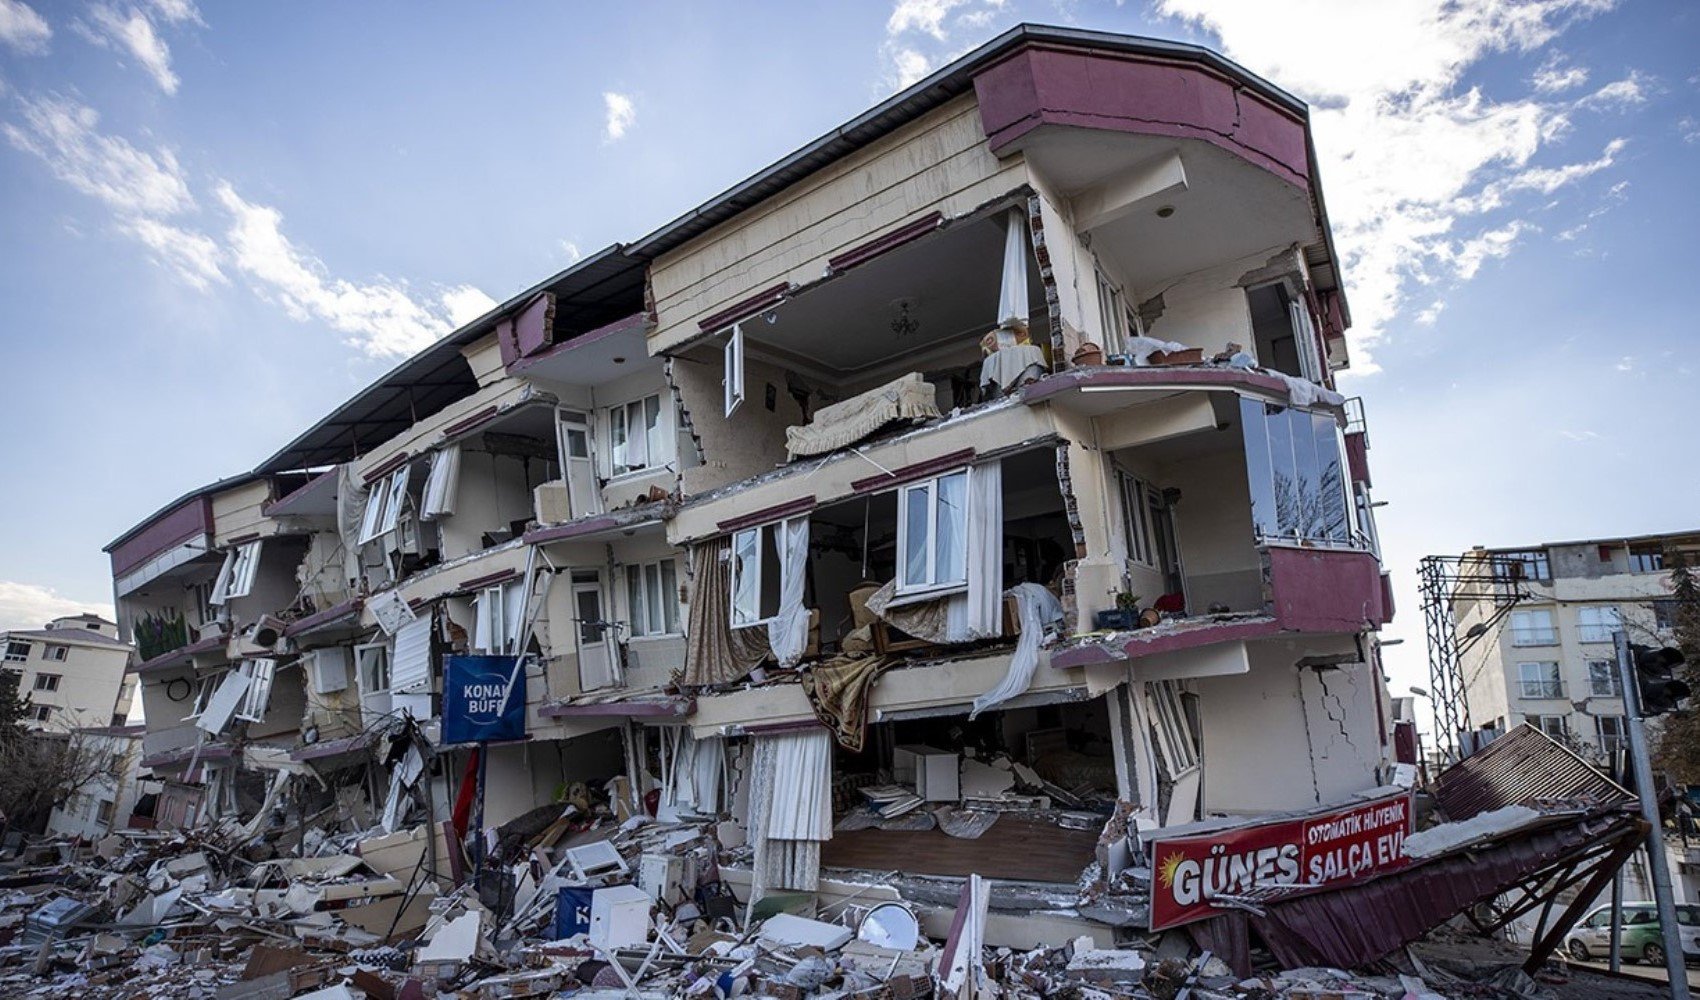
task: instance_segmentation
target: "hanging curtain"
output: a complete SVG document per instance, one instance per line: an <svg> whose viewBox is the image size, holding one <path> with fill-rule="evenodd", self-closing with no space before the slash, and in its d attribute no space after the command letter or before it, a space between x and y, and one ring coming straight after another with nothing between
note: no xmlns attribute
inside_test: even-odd
<svg viewBox="0 0 1700 1000"><path fill-rule="evenodd" d="M969 714L970 719L1025 692L1031 685L1037 666L1046 626L1063 618L1061 602L1048 590L1039 584L1026 582L1007 591L1017 602L1020 630L1018 643L1012 655L1008 671L997 686L975 698Z"/></svg>
<svg viewBox="0 0 1700 1000"><path fill-rule="evenodd" d="M1003 591L1002 529L1003 521L1003 499L1000 460L972 467L968 482L967 555L966 563L968 586L966 593L952 598L947 629L950 634L964 636L966 641L999 637L1002 631Z"/></svg>
<svg viewBox="0 0 1700 1000"><path fill-rule="evenodd" d="M696 545L692 553L692 574L683 683L689 687L730 683L741 679L770 654L768 631L756 627L732 629L730 623L731 591L730 540L722 539Z"/></svg>
<svg viewBox="0 0 1700 1000"><path fill-rule="evenodd" d="M780 607L777 615L769 622L767 630L769 645L779 666L786 668L795 666L800 660L807 644L809 617L808 609L804 607L804 587L810 528L806 517L798 517L774 526L773 531L784 539L781 569Z"/></svg>
<svg viewBox="0 0 1700 1000"><path fill-rule="evenodd" d="M359 544L369 492L360 481L355 472L353 463L344 463L337 468L337 532L342 545L345 579L355 580L360 578Z"/></svg>
<svg viewBox="0 0 1700 1000"><path fill-rule="evenodd" d="M719 737L693 738L688 728L680 728L675 742L673 757L665 780L662 799L664 805L671 807L675 816L713 816L720 812L721 787L725 766L723 740Z"/></svg>
<svg viewBox="0 0 1700 1000"><path fill-rule="evenodd" d="M1028 282L1026 226L1023 211L1013 207L1006 217L1006 241L1004 254L1000 298L998 309L998 323L999 327L1028 326Z"/></svg>
<svg viewBox="0 0 1700 1000"><path fill-rule="evenodd" d="M819 880L820 843L831 836L831 776L832 740L824 729L813 729L803 732L754 737L749 830L755 850L751 906L771 890L815 891Z"/></svg>

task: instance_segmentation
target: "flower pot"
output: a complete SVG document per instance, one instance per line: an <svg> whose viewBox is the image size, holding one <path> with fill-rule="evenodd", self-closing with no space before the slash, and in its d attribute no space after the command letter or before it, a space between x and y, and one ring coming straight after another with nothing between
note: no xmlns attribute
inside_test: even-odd
<svg viewBox="0 0 1700 1000"><path fill-rule="evenodd" d="M1101 348L1096 344L1086 341L1072 354L1072 363L1077 366L1096 366L1104 364L1104 357Z"/></svg>

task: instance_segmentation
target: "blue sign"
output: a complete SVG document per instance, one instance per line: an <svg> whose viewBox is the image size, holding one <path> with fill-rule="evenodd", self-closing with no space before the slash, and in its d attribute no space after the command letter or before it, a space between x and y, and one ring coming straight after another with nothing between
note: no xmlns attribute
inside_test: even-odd
<svg viewBox="0 0 1700 1000"><path fill-rule="evenodd" d="M590 887L562 887L558 893L554 935L556 940L566 939L578 934L588 934L591 924L592 896L595 890Z"/></svg>
<svg viewBox="0 0 1700 1000"><path fill-rule="evenodd" d="M526 734L525 719L526 690L525 673L519 656L464 655L446 657L442 739L444 744L477 743L525 739Z"/></svg>

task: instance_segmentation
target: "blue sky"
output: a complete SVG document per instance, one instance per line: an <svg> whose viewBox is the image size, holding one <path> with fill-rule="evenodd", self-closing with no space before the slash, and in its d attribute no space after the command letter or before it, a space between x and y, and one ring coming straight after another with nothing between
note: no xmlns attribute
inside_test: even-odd
<svg viewBox="0 0 1700 1000"><path fill-rule="evenodd" d="M248 468L418 346L590 251L649 231L1006 27L1025 19L1207 43L1312 102L1323 179L1353 305L1355 370L1342 387L1366 400L1384 544L1398 583L1400 647L1389 650L1396 687L1425 682L1414 561L1426 551L1700 527L1700 463L1691 423L1700 366L1693 263L1700 254L1700 9L1689 3L1461 0L1096 3L930 0L800 7L788 4L192 4L190 0L0 1L0 365L6 488L0 490L0 627L38 624L49 613L111 605L103 544L181 491Z"/></svg>

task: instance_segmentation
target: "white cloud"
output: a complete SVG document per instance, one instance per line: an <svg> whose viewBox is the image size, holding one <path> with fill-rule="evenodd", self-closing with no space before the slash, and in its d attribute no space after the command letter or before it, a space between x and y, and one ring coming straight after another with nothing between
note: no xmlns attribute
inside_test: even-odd
<svg viewBox="0 0 1700 1000"><path fill-rule="evenodd" d="M1560 433L1563 437L1575 442L1582 442L1601 439L1602 435L1594 431L1585 429L1580 431L1565 430L1561 430Z"/></svg>
<svg viewBox="0 0 1700 1000"><path fill-rule="evenodd" d="M568 265L576 263L582 259L583 255L579 247L575 242L568 240L562 240L558 242L562 253L565 257Z"/></svg>
<svg viewBox="0 0 1700 1000"><path fill-rule="evenodd" d="M216 198L233 218L226 240L231 263L253 281L259 294L279 304L292 318L302 322L319 321L348 336L347 342L371 358L389 358L414 354L451 330L470 308L482 311L494 302L465 285L440 293L434 305L415 300L406 283L381 277L362 283L331 276L323 262L282 234L282 215L277 209L244 200L229 183L219 183Z"/></svg>
<svg viewBox="0 0 1700 1000"><path fill-rule="evenodd" d="M150 4L163 20L169 23L190 23L200 25L204 24L198 10L192 0L151 0Z"/></svg>
<svg viewBox="0 0 1700 1000"><path fill-rule="evenodd" d="M438 297L452 326L458 328L482 316L496 307L498 303L482 290L470 285L459 285L445 291Z"/></svg>
<svg viewBox="0 0 1700 1000"><path fill-rule="evenodd" d="M1637 367L1636 358L1630 354L1622 357L1614 366L1617 371L1628 373L1636 371Z"/></svg>
<svg viewBox="0 0 1700 1000"><path fill-rule="evenodd" d="M1425 308L1416 316L1415 321L1418 325L1431 326L1435 324L1447 305L1444 301L1436 301Z"/></svg>
<svg viewBox="0 0 1700 1000"><path fill-rule="evenodd" d="M113 610L108 602L80 601L62 596L51 588L34 584L0 580L0 629L40 629L53 618L88 612L94 612L112 620Z"/></svg>
<svg viewBox="0 0 1700 1000"><path fill-rule="evenodd" d="M1678 122L1678 131L1683 141L1688 144L1700 143L1700 121L1690 116L1684 116Z"/></svg>
<svg viewBox="0 0 1700 1000"><path fill-rule="evenodd" d="M602 93L605 109L605 120L603 137L605 144L620 140L635 122L636 110L633 99L629 95L610 91Z"/></svg>
<svg viewBox="0 0 1700 1000"><path fill-rule="evenodd" d="M1531 77L1530 83L1536 91L1543 94L1556 94L1571 90L1586 83L1589 75L1586 69L1578 66L1566 65L1564 57L1559 53L1553 53Z"/></svg>
<svg viewBox="0 0 1700 1000"><path fill-rule="evenodd" d="M938 66L959 56L990 36L1003 22L1013 23L1018 17L1005 0L896 0L887 21L880 52L885 66L883 85L890 90L901 90L924 78ZM960 38L964 30L972 36L966 41Z"/></svg>
<svg viewBox="0 0 1700 1000"><path fill-rule="evenodd" d="M93 26L79 26L80 32L91 41L126 52L140 64L166 94L176 94L180 81L172 69L169 47L155 30L153 23L142 10L133 8L123 11L104 4L98 4L89 10Z"/></svg>
<svg viewBox="0 0 1700 1000"><path fill-rule="evenodd" d="M98 132L99 115L91 108L57 94L42 98L22 100L23 123L8 123L0 127L14 147L40 157L57 177L78 191L97 198L118 212L132 215L169 216L193 207L194 203L182 169L170 149L147 152L118 137Z"/></svg>
<svg viewBox="0 0 1700 1000"><path fill-rule="evenodd" d="M955 9L965 4L968 0L898 0L887 22L886 31L888 35L897 35L910 31L916 31L926 34L939 41L946 41L947 35L944 26L945 18Z"/></svg>
<svg viewBox="0 0 1700 1000"><path fill-rule="evenodd" d="M33 8L19 0L0 0L0 41L20 54L37 55L46 53L52 34L52 28Z"/></svg>
<svg viewBox="0 0 1700 1000"><path fill-rule="evenodd" d="M120 231L134 238L150 249L156 259L187 285L200 291L207 291L214 284L227 284L228 280L220 267L223 254L217 243L205 234L146 218L119 221L118 227Z"/></svg>
<svg viewBox="0 0 1700 1000"><path fill-rule="evenodd" d="M1577 101L1577 107L1600 110L1619 110L1645 103L1653 86L1652 79L1637 71L1631 71L1630 75L1621 80L1607 84Z"/></svg>
<svg viewBox="0 0 1700 1000"><path fill-rule="evenodd" d="M1491 0L1402 0L1396 3L1308 0L1300 9L1253 0L1156 0L1157 10L1215 32L1226 55L1309 100L1319 166L1353 311L1354 371L1373 371L1372 347L1405 308L1409 287L1443 279L1466 280L1488 260L1506 256L1529 226L1516 219L1483 220L1480 214L1493 209L1517 210L1515 194L1548 193L1611 165L1623 144L1614 141L1598 159L1559 167L1535 166L1536 157L1566 134L1572 105L1547 96L1533 83L1529 93L1500 95L1461 85L1467 71L1491 54L1536 51L1574 22L1610 8L1616 0L1535 0L1514 4ZM1580 85L1554 76L1548 87Z"/></svg>

